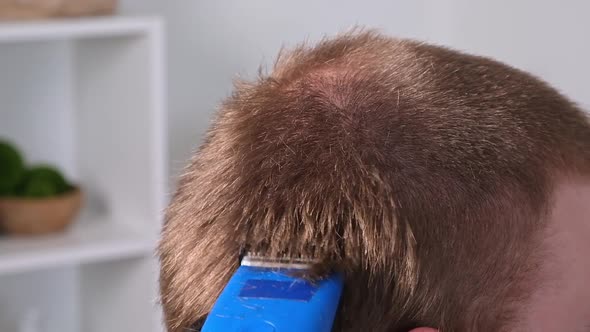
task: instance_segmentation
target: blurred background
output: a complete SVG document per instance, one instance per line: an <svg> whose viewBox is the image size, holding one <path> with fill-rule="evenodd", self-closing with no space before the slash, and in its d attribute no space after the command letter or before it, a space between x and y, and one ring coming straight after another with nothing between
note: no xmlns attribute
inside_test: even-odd
<svg viewBox="0 0 590 332"><path fill-rule="evenodd" d="M0 332L162 331L157 301L157 265L153 255L164 210L179 173L200 143L220 100L231 92L234 77L254 78L260 65L270 67L278 50L306 40L311 42L356 26L375 28L394 36L412 38L489 56L540 76L585 108L590 105L589 81L590 73L590 2L583 0L552 1L526 0L517 1L423 0L401 1L372 0L362 1L286 1L266 0L172 1L150 0L0 0L0 226Z"/></svg>

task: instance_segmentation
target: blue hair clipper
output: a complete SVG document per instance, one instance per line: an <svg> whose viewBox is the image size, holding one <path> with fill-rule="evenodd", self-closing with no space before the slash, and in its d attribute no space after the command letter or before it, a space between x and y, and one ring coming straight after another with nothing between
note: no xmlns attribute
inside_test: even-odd
<svg viewBox="0 0 590 332"><path fill-rule="evenodd" d="M340 274L334 273L319 281L313 282L295 276L311 266L308 261L300 260L271 259L260 256L246 255L242 260L240 266L230 280L218 298L202 327L201 332L331 332L343 286L343 279Z"/></svg>

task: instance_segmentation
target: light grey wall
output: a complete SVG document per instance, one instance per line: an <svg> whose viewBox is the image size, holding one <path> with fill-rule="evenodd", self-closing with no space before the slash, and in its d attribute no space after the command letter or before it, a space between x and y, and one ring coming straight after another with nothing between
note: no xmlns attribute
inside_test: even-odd
<svg viewBox="0 0 590 332"><path fill-rule="evenodd" d="M186 160L199 143L210 120L210 116L220 100L230 92L232 78L238 75L252 77L261 63L270 64L281 45L291 45L304 39L315 40L326 34L332 34L355 25L374 27L396 36L416 38L494 57L539 75L584 105L590 105L590 39L590 21L586 18L590 10L590 1L584 0L555 1L551 0L506 0L484 1L462 0L367 0L363 1L311 0L257 0L173 1L151 0L122 0L122 12L128 14L161 14L167 19L168 29L169 92L170 106L169 128L170 136L171 170L174 176L185 164Z"/></svg>
<svg viewBox="0 0 590 332"><path fill-rule="evenodd" d="M447 22L449 26L449 45L480 54L489 55L540 76L575 100L586 106L590 106L590 21L588 17L590 10L590 0L567 0L563 1L543 0L506 0L484 1L460 0L446 1L451 6L448 11L449 15Z"/></svg>

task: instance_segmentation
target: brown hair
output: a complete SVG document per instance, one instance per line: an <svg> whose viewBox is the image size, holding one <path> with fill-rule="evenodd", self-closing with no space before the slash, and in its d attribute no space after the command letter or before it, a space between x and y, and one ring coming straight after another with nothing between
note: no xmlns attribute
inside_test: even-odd
<svg viewBox="0 0 590 332"><path fill-rule="evenodd" d="M314 47L301 46L279 56L273 71L254 82L238 82L234 94L223 103L203 145L182 176L177 191L168 210L160 248L161 270L161 298L169 331L182 331L207 313L238 264L238 255L243 248L273 256L309 256L319 258L323 266L345 272L346 286L334 331L405 331L417 326L433 326L445 331L499 331L512 320L518 304L529 296L542 251L538 240L558 174L589 172L590 126L582 111L553 89L529 74L488 59L411 41L394 39L371 32L356 32L325 40Z"/></svg>

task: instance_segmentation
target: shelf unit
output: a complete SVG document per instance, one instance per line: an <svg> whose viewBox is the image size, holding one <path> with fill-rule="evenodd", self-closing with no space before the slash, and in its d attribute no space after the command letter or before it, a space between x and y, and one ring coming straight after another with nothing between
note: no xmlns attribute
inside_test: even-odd
<svg viewBox="0 0 590 332"><path fill-rule="evenodd" d="M166 199L166 167L164 38L162 21L156 17L108 17L0 24L0 139L12 140L23 152L28 164L50 163L59 167L84 190L85 202L83 210L73 226L64 232L40 237L16 237L0 236L0 331L18 331L26 319L35 318L37 330L45 332L71 332L162 331L161 317L157 303L157 266L154 254Z"/></svg>

